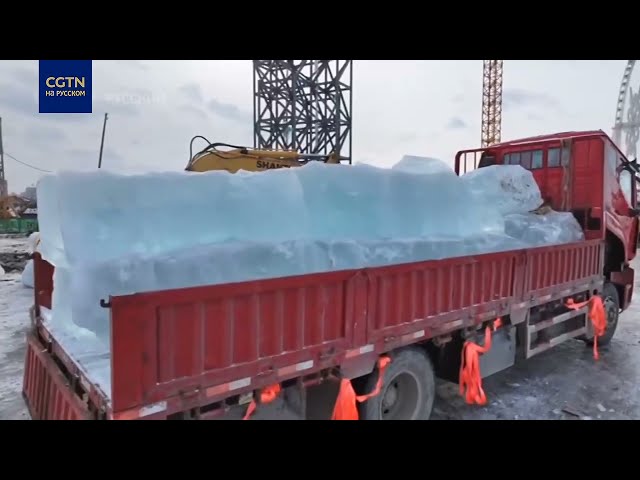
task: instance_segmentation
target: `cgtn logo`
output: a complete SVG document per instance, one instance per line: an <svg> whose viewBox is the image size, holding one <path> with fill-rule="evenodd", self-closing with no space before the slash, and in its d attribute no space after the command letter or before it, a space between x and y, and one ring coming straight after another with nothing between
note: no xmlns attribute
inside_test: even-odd
<svg viewBox="0 0 640 480"><path fill-rule="evenodd" d="M39 65L39 113L92 113L92 60L40 60Z"/></svg>
<svg viewBox="0 0 640 480"><path fill-rule="evenodd" d="M86 96L86 77L55 77L51 76L46 79L46 86L52 89L45 91L45 96ZM68 88L72 90L64 89Z"/></svg>

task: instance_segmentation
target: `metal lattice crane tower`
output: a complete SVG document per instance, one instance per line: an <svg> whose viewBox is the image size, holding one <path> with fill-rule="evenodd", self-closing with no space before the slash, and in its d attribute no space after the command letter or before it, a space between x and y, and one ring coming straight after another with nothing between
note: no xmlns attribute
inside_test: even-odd
<svg viewBox="0 0 640 480"><path fill-rule="evenodd" d="M482 109L482 126L481 139L482 147L486 147L501 141L502 101L503 71L503 60L483 60L483 86Z"/></svg>
<svg viewBox="0 0 640 480"><path fill-rule="evenodd" d="M342 160L351 163L352 99L352 85L353 73L351 60L255 60L253 69L254 79L254 148L267 149L292 150L308 154L325 154L336 153L341 156Z"/></svg>

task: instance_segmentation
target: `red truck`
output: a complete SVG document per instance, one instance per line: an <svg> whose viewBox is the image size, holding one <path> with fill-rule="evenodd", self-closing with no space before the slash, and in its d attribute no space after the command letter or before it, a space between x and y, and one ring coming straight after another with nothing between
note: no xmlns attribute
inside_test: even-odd
<svg viewBox="0 0 640 480"><path fill-rule="evenodd" d="M31 310L32 328L28 331L23 393L33 419L201 419L256 418L270 409L304 419L429 419L435 396L435 377L459 383L469 403L483 403L481 379L575 337L589 343L607 344L615 332L619 315L632 301L634 271L629 265L637 250L638 220L634 163L629 162L603 131L585 131L533 137L458 153L455 160L456 174L493 164L518 164L532 171L547 204L555 210L571 211L584 229L585 240L577 243L379 267L109 297L101 306L111 310L111 391L93 383L78 362L61 347L42 320L41 309L51 307L53 267L35 254L35 303Z"/></svg>

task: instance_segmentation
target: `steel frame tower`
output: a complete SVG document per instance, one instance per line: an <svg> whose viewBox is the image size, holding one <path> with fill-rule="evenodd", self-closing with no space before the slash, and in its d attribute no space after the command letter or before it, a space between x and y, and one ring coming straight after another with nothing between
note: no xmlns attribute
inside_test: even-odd
<svg viewBox="0 0 640 480"><path fill-rule="evenodd" d="M343 162L351 163L352 153L352 96L353 64L351 60L253 60L254 92L254 148L292 150L308 154L329 154L334 152L340 155Z"/></svg>
<svg viewBox="0 0 640 480"><path fill-rule="evenodd" d="M482 108L482 129L481 136L482 148L501 142L502 101L503 71L503 60L483 60L483 85Z"/></svg>

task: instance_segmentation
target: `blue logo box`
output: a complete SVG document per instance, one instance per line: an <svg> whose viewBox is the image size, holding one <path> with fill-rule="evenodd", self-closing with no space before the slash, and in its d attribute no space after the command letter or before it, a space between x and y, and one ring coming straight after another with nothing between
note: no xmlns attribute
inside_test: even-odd
<svg viewBox="0 0 640 480"><path fill-rule="evenodd" d="M39 113L92 113L92 60L39 60Z"/></svg>

